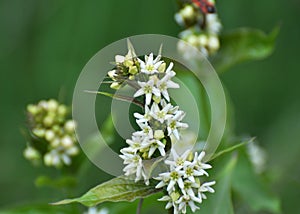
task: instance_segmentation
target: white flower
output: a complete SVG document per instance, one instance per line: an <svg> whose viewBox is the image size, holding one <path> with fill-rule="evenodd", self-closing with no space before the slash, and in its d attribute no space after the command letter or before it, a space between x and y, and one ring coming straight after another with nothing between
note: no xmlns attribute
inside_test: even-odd
<svg viewBox="0 0 300 214"><path fill-rule="evenodd" d="M166 201L168 202L165 207L165 209L171 209L169 208L174 207L174 211L173 214L178 214L179 210L178 209L178 205L174 202L179 198L179 194L175 192L172 192L170 195L172 196L166 195L161 198L157 200L160 201Z"/></svg>
<svg viewBox="0 0 300 214"><path fill-rule="evenodd" d="M141 114L136 112L135 111L134 116L136 119L137 124L142 123L148 122L150 118L151 118L149 114L150 110L148 106L146 104L145 107L145 111L144 115Z"/></svg>
<svg viewBox="0 0 300 214"><path fill-rule="evenodd" d="M143 130L139 131L137 131L133 133L133 137L134 136L145 138L151 138L149 139L153 138L153 131L151 127L146 123L138 123L139 127Z"/></svg>
<svg viewBox="0 0 300 214"><path fill-rule="evenodd" d="M154 74L159 72L158 69L163 62L164 61L159 61L161 57L162 56L157 56L156 59L153 59L153 54L152 52L149 56L145 56L145 62L139 59L138 59L140 63L141 71L142 72L149 75Z"/></svg>
<svg viewBox="0 0 300 214"><path fill-rule="evenodd" d="M84 214L107 214L110 212L105 208L103 208L99 210L95 207L90 207L92 208L89 208L87 212L84 212Z"/></svg>
<svg viewBox="0 0 300 214"><path fill-rule="evenodd" d="M135 154L127 153L121 150L121 152L124 154L119 156L124 160L124 164L126 165L123 170L124 171L126 176L128 176L134 174L135 174L136 178L135 179L136 182L140 180L141 180L142 176L145 180L146 179L146 175L143 168L142 158L139 155Z"/></svg>
<svg viewBox="0 0 300 214"><path fill-rule="evenodd" d="M180 138L178 130L179 128L184 129L184 128L188 128L188 124L180 122L183 118L184 118L185 114L183 111L177 110L179 111L176 111L174 116L170 118L168 118L167 125L168 123L167 131L168 129L168 134L169 136L173 133L175 137L176 137L178 141Z"/></svg>
<svg viewBox="0 0 300 214"><path fill-rule="evenodd" d="M180 204L179 205L178 208L180 213L186 213L187 208L187 204L191 209L193 213L194 212L198 209L200 209L200 208L196 206L194 202L189 195L183 195L176 203Z"/></svg>
<svg viewBox="0 0 300 214"><path fill-rule="evenodd" d="M193 162L195 165L195 169L201 173L207 176L208 176L208 173L204 170L209 169L213 167L209 164L205 163L202 162L203 157L204 159L205 153L203 150L199 155L199 157L197 152L195 153Z"/></svg>
<svg viewBox="0 0 300 214"><path fill-rule="evenodd" d="M207 199L206 195L203 193L208 192L213 193L215 192L213 188L210 186L215 185L216 182L214 181L210 182L207 182L202 184L200 188L198 190L198 198L200 198L202 202L202 199Z"/></svg>
<svg viewBox="0 0 300 214"><path fill-rule="evenodd" d="M138 80L138 84L141 88L134 94L134 97L138 97L145 94L146 98L146 105L149 105L151 102L152 97L153 93L154 95L159 97L160 95L160 90L155 87L154 86L154 81L155 80L151 79L147 82L139 82Z"/></svg>
<svg viewBox="0 0 300 214"><path fill-rule="evenodd" d="M168 68L164 77L158 81L156 85L160 92L164 97L167 101L170 101L170 98L167 89L170 88L179 88L179 85L171 80L171 79L173 76L174 75L172 71L173 63L171 63Z"/></svg>
<svg viewBox="0 0 300 214"><path fill-rule="evenodd" d="M167 186L167 191L170 192L171 190L171 192L175 190L175 185L178 184L178 185L181 189L184 188L183 176L183 172L182 171L178 169L175 169L170 172L161 173L160 172L159 177L155 178L158 180L162 180L156 186L156 188L160 188L164 186Z"/></svg>
<svg viewBox="0 0 300 214"><path fill-rule="evenodd" d="M204 175L209 175L203 170L212 166L201 162L205 154L206 153L201 152L199 156L195 152L194 157L192 163L188 158L191 153L191 149L186 151L181 155L178 155L176 151L172 149L170 158L164 162L169 166L169 172L160 173L158 178L155 178L160 181L156 186L156 188L161 188L166 187L168 194L160 199L162 201L167 201L166 210L174 206L174 213L187 213L187 207L191 208L192 212L196 212L195 211L200 208L195 204L202 204L202 199L206 199L205 192L215 193L211 186L215 184L215 181L210 182L206 182L201 185L200 178Z"/></svg>
<svg viewBox="0 0 300 214"><path fill-rule="evenodd" d="M126 142L129 146L129 147L124 148L120 151L123 151L128 153L132 153L136 154L139 149L140 149L142 145L142 140L144 140L140 137L136 136L132 136L132 139L127 139Z"/></svg>
<svg viewBox="0 0 300 214"><path fill-rule="evenodd" d="M157 149L158 149L161 155L161 156L165 156L166 152L165 154L165 144L164 144L159 140L155 139L152 139L147 146L147 147L151 148L149 149L148 158L152 158L151 157Z"/></svg>
<svg viewBox="0 0 300 214"><path fill-rule="evenodd" d="M154 103L153 103L151 107L151 111L149 113L153 118L157 120L161 123L164 123L165 120L167 120L173 116L169 114L168 113L172 106L170 103L165 106L161 109L159 108L158 104Z"/></svg>
<svg viewBox="0 0 300 214"><path fill-rule="evenodd" d="M166 160L165 163L170 166L170 170L177 169L181 170L184 166L185 165L186 165L187 160L186 160L191 151L192 150L188 150L184 152L180 157L175 150L176 149L171 149L171 159Z"/></svg>

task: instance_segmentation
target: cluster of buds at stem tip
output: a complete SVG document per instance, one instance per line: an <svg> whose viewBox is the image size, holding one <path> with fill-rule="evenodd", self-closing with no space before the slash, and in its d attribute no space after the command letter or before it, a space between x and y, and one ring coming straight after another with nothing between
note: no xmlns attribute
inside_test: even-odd
<svg viewBox="0 0 300 214"><path fill-rule="evenodd" d="M121 149L121 156L125 166L123 170L126 176L133 178L136 182L142 180L148 185L151 174L148 164L149 162L159 160L163 162L165 159L165 165L168 171L163 171L156 179L161 181L156 187L160 189L163 187L168 194L159 200L168 201L166 209L173 207L175 213L185 213L188 206L194 211L198 208L195 203L201 203L206 197L204 192L214 192L211 186L215 182L210 182L202 183L201 176L209 176L205 170L211 168L211 166L202 162L204 152L192 155L191 152L187 150L182 156L178 156L174 146L176 142L182 138L181 133L182 129L188 128L189 124L182 122L186 113L178 108L180 107L172 105L168 90L171 89L178 89L179 85L171 80L176 74L173 68L174 64L171 62L167 65L159 53L156 57L152 53L141 58L137 57L132 46L128 40L129 55L123 57L117 56L122 59L122 63L126 63L126 59L135 63L130 66L136 66L137 70L134 74L130 74L130 82L122 79L124 85L134 86L135 92L133 97L140 100L144 105L143 112L136 112L133 114L139 129L132 134L131 138L126 140L128 146ZM119 74L123 78L128 69L123 67L125 72L114 70L107 75L114 73L112 80L120 84ZM122 65L117 62L117 66L124 66ZM192 156L193 160L189 159Z"/></svg>
<svg viewBox="0 0 300 214"><path fill-rule="evenodd" d="M179 12L175 14L175 19L178 24L185 29L178 35L184 42L179 42L178 46L178 50L184 54L189 51L188 50L186 43L193 46L197 48L206 56L210 56L214 54L219 50L220 46L219 34L222 26L219 19L215 9L210 12L201 8L206 5L200 7L199 5L207 3L211 7L215 7L215 0L189 1L189 2L181 0L180 8ZM198 4L194 2L200 2Z"/></svg>
<svg viewBox="0 0 300 214"><path fill-rule="evenodd" d="M28 125L30 130L31 136L26 149L25 148L24 154L25 158L35 163L39 163L43 160L44 164L47 166L61 167L65 165L70 165L72 162L72 157L77 155L79 151L75 134L75 121L67 119L69 111L66 105L60 103L53 99L47 100L49 101L43 100L35 105L30 103L27 107L27 111Z"/></svg>

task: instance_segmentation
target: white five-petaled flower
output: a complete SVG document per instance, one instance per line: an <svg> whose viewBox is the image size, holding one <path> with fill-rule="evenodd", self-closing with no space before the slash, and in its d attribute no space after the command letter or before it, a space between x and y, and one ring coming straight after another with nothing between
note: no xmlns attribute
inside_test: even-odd
<svg viewBox="0 0 300 214"><path fill-rule="evenodd" d="M168 114L169 110L173 107L172 106L170 103L165 106L161 109L160 108L158 105L159 104L153 103L151 107L151 111L149 112L150 116L151 116L155 119L159 121L160 123L164 123L164 121L165 121L172 117L172 115Z"/></svg>
<svg viewBox="0 0 300 214"><path fill-rule="evenodd" d="M159 89L161 93L167 101L171 101L170 100L169 94L167 90L169 88L179 88L179 85L171 80L172 77L175 76L175 72L173 70L172 72L173 63L170 63L170 64L166 71L165 76L161 79L157 81L156 85L158 89Z"/></svg>
<svg viewBox="0 0 300 214"><path fill-rule="evenodd" d="M154 85L154 81L155 80L151 79L147 82L142 82L138 81L138 85L141 87L134 95L134 97L138 97L145 94L146 98L145 103L147 104L145 105L150 105L152 97L153 94L158 97L160 96L160 91Z"/></svg>
<svg viewBox="0 0 300 214"><path fill-rule="evenodd" d="M123 171L124 171L126 176L128 176L134 174L135 174L135 181L139 181L142 178L146 179L146 175L143 168L142 158L139 155L125 152L126 151L121 150L121 152L124 154L119 156L124 160L124 164L128 165L124 167Z"/></svg>
<svg viewBox="0 0 300 214"><path fill-rule="evenodd" d="M198 157L197 151L194 155L193 162L189 161L190 150L188 150L181 155L178 155L176 151L172 148L170 159L164 161L169 167L169 172L165 172L160 174L156 179L160 181L156 186L156 188L161 188L166 187L168 195L163 197L159 200L163 201L167 201L166 210L174 206L174 213L186 213L189 206L194 213L199 207L195 204L201 204L203 199L207 199L205 193L208 192L213 193L214 191L211 186L215 184L215 181L210 182L206 182L201 184L200 180L203 175L208 175L205 169L210 168L210 165L202 162L205 153L203 150Z"/></svg>
<svg viewBox="0 0 300 214"><path fill-rule="evenodd" d="M162 56L157 56L154 60L153 54L152 52L149 56L145 56L145 62L139 59L138 59L140 64L141 70L143 73L151 75L157 73L159 68L163 62L164 61L160 61L161 57Z"/></svg>
<svg viewBox="0 0 300 214"><path fill-rule="evenodd" d="M164 144L159 140L155 139L151 139L151 141L150 139L148 145L145 146L149 148L148 157L148 158L152 158L151 157L157 149L158 149L161 155L161 156L165 156L166 152L165 151L165 144Z"/></svg>
<svg viewBox="0 0 300 214"><path fill-rule="evenodd" d="M135 111L134 116L136 119L137 124L148 122L151 117L149 114L150 110L150 109L146 104L145 107L145 111L144 115L141 114L136 112Z"/></svg>
<svg viewBox="0 0 300 214"><path fill-rule="evenodd" d="M169 137L172 133L173 133L175 137L179 140L180 138L178 130L179 128L184 129L184 128L188 128L188 124L180 122L183 118L184 118L185 114L183 111L177 110L179 111L176 111L174 116L170 118L168 118L168 126L167 128Z"/></svg>

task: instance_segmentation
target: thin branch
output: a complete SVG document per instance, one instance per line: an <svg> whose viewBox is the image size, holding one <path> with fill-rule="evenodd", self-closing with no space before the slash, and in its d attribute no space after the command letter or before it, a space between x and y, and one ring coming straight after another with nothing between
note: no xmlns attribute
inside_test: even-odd
<svg viewBox="0 0 300 214"><path fill-rule="evenodd" d="M136 214L141 214L141 211L144 199L142 198L141 198L138 205L136 212Z"/></svg>
<svg viewBox="0 0 300 214"><path fill-rule="evenodd" d="M138 106L142 108L144 108L144 104L134 99L132 99L132 97L122 95L107 93L108 92L94 91L85 90L84 92L88 93L99 94L109 97L113 98L114 99L127 102L132 103L133 103Z"/></svg>

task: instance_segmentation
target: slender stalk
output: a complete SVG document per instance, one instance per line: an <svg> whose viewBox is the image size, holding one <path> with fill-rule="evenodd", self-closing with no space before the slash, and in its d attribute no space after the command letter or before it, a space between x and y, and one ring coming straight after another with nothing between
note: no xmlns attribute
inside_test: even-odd
<svg viewBox="0 0 300 214"><path fill-rule="evenodd" d="M144 200L145 199L141 198L138 205L137 209L136 214L141 214L142 205Z"/></svg>

